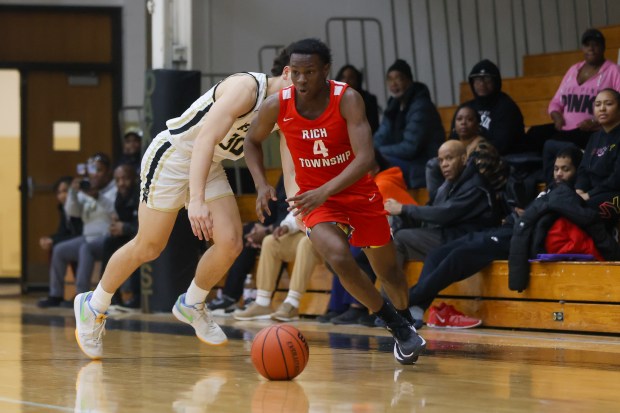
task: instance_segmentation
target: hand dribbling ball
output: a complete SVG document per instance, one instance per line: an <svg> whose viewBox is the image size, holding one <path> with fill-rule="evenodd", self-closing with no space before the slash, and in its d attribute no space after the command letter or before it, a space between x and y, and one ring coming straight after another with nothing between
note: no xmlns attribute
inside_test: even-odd
<svg viewBox="0 0 620 413"><path fill-rule="evenodd" d="M309 348L305 338L299 330L292 326L285 324L280 324L267 327L258 332L253 341L251 349L251 359L254 366L259 373L264 377L270 380L291 380L300 374L304 369L307 364L309 357Z"/></svg>

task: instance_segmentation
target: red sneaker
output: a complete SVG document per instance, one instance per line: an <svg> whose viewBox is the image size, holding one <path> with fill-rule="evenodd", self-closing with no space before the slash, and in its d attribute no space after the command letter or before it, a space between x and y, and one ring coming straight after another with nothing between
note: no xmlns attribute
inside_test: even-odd
<svg viewBox="0 0 620 413"><path fill-rule="evenodd" d="M432 306L429 310L429 315L427 321L427 326L432 327L442 328L446 327L448 319L447 315L445 313L445 307L446 309L445 303L441 302L440 306Z"/></svg>
<svg viewBox="0 0 620 413"><path fill-rule="evenodd" d="M463 329L476 327L482 324L482 320L470 317L462 313L457 310L451 305L446 305L443 312L447 317L447 322L445 326L446 328Z"/></svg>

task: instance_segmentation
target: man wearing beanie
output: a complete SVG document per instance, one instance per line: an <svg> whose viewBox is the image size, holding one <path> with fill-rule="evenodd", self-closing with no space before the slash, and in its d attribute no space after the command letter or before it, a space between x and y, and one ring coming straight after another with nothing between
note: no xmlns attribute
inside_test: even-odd
<svg viewBox="0 0 620 413"><path fill-rule="evenodd" d="M388 101L381 124L374 136L375 148L392 164L401 168L406 181L410 188L418 188L425 187L425 165L428 160L436 156L438 148L445 141L445 135L440 116L435 106L431 100L427 86L419 82L414 82L410 66L403 59L397 59L388 69L386 79L387 86L391 96Z"/></svg>
<svg viewBox="0 0 620 413"><path fill-rule="evenodd" d="M480 114L481 135L496 147L501 156L518 151L518 147L523 144L524 134L524 123L522 114L516 103L505 93L501 91L501 76L498 67L489 60L485 59L474 65L469 75L469 83L475 98L464 104L475 109ZM454 126L454 119L453 119L450 138L458 139Z"/></svg>

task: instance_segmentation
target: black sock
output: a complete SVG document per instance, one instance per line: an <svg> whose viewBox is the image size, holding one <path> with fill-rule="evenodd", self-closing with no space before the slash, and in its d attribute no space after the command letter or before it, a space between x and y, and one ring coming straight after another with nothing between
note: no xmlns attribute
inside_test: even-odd
<svg viewBox="0 0 620 413"><path fill-rule="evenodd" d="M384 301L382 306L380 310L375 313L378 317L384 321L388 325L392 324L398 321L399 317L394 308L386 301Z"/></svg>
<svg viewBox="0 0 620 413"><path fill-rule="evenodd" d="M403 310L396 310L398 314L399 314L412 325L415 324L415 320L412 315L408 308L407 308Z"/></svg>

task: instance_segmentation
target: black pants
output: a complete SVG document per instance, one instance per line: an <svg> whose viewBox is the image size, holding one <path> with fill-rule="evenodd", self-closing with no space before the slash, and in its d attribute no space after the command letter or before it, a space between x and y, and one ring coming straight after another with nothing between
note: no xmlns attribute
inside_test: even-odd
<svg viewBox="0 0 620 413"><path fill-rule="evenodd" d="M427 255L418 283L409 289L409 305L420 307L425 310L432 304L438 293L453 283L468 278L484 268L495 260L508 259L512 228L502 228L487 231L471 233L441 246L435 249Z"/></svg>
<svg viewBox="0 0 620 413"><path fill-rule="evenodd" d="M255 264L257 255L260 253L260 249L244 245L242 251L229 270L222 293L236 301L240 299L242 295L247 274L252 272ZM255 224L254 222L244 224L243 231L244 240L246 235L251 231Z"/></svg>
<svg viewBox="0 0 620 413"><path fill-rule="evenodd" d="M102 274L104 272L111 257L115 252L132 239L132 237L122 236L112 237L114 236L108 236L104 241L103 247L102 264ZM134 297L139 297L141 292L140 267L137 270L133 272L127 280L121 285L120 290L122 292L129 293L133 293Z"/></svg>

